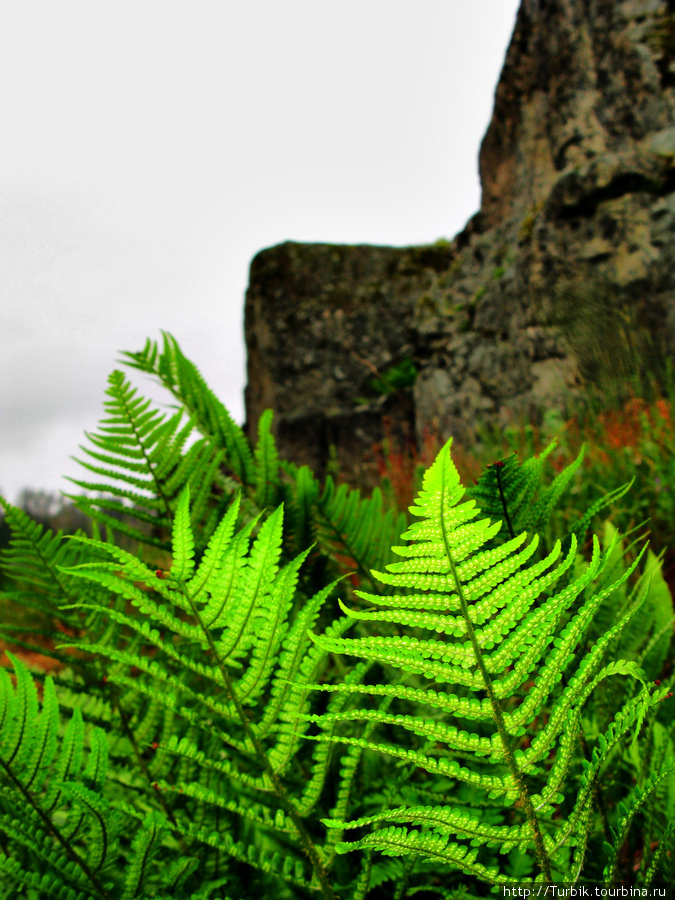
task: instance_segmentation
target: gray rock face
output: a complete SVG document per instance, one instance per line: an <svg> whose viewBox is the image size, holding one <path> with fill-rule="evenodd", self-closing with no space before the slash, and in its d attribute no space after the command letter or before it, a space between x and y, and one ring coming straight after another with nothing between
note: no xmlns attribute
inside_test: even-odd
<svg viewBox="0 0 675 900"><path fill-rule="evenodd" d="M247 415L249 434L254 435L260 414L268 407L275 411L277 435L281 450L297 464L306 463L321 472L332 446L337 448L342 462L349 463L351 477L368 480L368 470L360 468L364 451L382 438L383 416L387 416L398 439L413 437L415 419L411 389L383 392L370 384L403 359L419 359L422 349L412 318L416 307L453 258L449 247L400 249L385 247L286 243L260 252L253 260L246 300L245 330L248 353Z"/></svg>
<svg viewBox="0 0 675 900"><path fill-rule="evenodd" d="M503 425L523 419L539 422L546 409L565 410L592 385L608 392L638 371L656 372L675 347L675 0L523 0L496 94L493 118L480 149L481 209L451 243L413 248L284 244L261 252L252 263L245 315L248 356L247 416L251 434L263 409L274 408L282 452L318 469L333 444L348 476L368 482L367 450L382 437L383 417L401 437L436 432L442 440L451 435L466 446L476 439L478 425ZM372 386L375 378L411 358L419 371L413 385L386 394Z"/></svg>

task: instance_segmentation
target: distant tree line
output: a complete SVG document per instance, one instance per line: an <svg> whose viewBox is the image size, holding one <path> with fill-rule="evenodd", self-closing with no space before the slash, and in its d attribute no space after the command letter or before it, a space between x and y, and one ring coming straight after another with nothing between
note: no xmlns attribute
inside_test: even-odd
<svg viewBox="0 0 675 900"><path fill-rule="evenodd" d="M23 488L15 505L26 512L36 521L55 532L61 530L66 534L74 533L79 529L87 530L88 526L88 519L69 499L58 493L42 489ZM3 514L2 519L4 535L6 528Z"/></svg>

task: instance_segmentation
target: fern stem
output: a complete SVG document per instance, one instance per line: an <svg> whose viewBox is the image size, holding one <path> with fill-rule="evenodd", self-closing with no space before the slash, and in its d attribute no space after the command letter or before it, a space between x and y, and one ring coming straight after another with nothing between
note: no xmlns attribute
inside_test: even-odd
<svg viewBox="0 0 675 900"><path fill-rule="evenodd" d="M335 894L328 878L328 874L311 838L270 761L260 741L253 731L245 711L236 692L230 676L217 651L210 632L203 622L193 599L182 583L181 586L183 592L190 605L192 612L208 643L212 655L222 676L225 688L238 713L248 739L253 748L258 763L268 776L276 794L284 810L290 817L298 833L302 847L321 886L323 896L328 900L336 900Z"/></svg>
<svg viewBox="0 0 675 900"><path fill-rule="evenodd" d="M479 644L469 614L468 602L462 589L462 584L457 571L448 539L445 517L445 498L446 494L444 469L442 484L440 504L442 538L454 581L456 586L462 614L467 624L467 631L492 709L493 718L502 744L509 769L518 789L521 801L533 834L536 855L540 867L547 883L553 883L550 860L545 847L539 823L521 772L516 761L504 720L502 707L494 691L492 680L487 670Z"/></svg>
<svg viewBox="0 0 675 900"><path fill-rule="evenodd" d="M7 775L28 803L35 811L44 824L48 832L60 843L69 859L76 864L90 881L91 885L96 889L103 900L114 900L111 896L96 875L63 835L60 830L33 798L30 792L14 774L8 764L0 757L0 762Z"/></svg>

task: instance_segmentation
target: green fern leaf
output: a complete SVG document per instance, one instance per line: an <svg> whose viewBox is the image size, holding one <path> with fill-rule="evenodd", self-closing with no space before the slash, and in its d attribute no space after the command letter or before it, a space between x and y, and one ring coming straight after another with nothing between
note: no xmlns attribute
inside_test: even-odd
<svg viewBox="0 0 675 900"><path fill-rule="evenodd" d="M168 578L156 572L124 550L93 539L79 539L102 557L105 551L112 562L84 563L69 573L101 589L97 602L83 604L136 637L110 643L94 640L87 650L114 663L106 683L123 690L129 704L138 708L146 698L191 731L191 741L168 733L156 755L165 762L152 763L157 796L173 793L200 811L192 826L180 815L166 825L187 843L198 840L293 883L303 885L305 876L291 866L291 873L259 853L251 860L240 842L231 843L220 834L213 843L214 813L219 809L252 828L270 830L299 841L299 820L287 800L280 811L270 806L270 792L279 793L279 776L296 763L302 731L291 714L307 707L309 691L286 683L286 675L317 678L326 652L312 646L307 631L334 585L310 599L291 622L301 566L310 548L286 565L282 565L283 506L264 520L254 540L250 540L257 518L234 534L239 505L236 501L221 523L217 525L196 569L190 566L193 556L188 491L181 496L173 531L173 567ZM327 773L327 755L323 750L315 755L309 784L314 802ZM250 707L269 699L260 724L250 725L242 705ZM111 592L130 601L142 615L131 614L122 607L108 604ZM238 800L232 786L261 794L261 802ZM153 657L140 652L143 645L157 648ZM202 661L204 649L211 655L210 665ZM132 678L124 673L133 667L137 672ZM303 796L297 806L304 809L307 798ZM128 803L117 807L131 813ZM266 733L268 747L260 742Z"/></svg>
<svg viewBox="0 0 675 900"><path fill-rule="evenodd" d="M83 774L83 779L92 791L102 791L104 784L108 767L108 747L105 734L101 728L94 728L91 733L90 738L90 752L86 766ZM67 782L70 784L76 784L76 782Z"/></svg>
<svg viewBox="0 0 675 900"><path fill-rule="evenodd" d="M88 434L89 441L99 450L82 448L89 458L107 464L102 466L79 460L83 467L103 479L95 482L75 479L69 479L86 490L107 495L95 499L73 496L73 500L80 509L102 524L137 541L165 549L179 497L185 486L190 486L194 496L200 498L199 515L203 516L206 498L203 491L210 491L218 469L218 448L206 439L197 442L184 453L184 448L194 429L194 421L189 418L185 423L182 410L169 417L149 408L150 402L140 397L118 370L111 374L107 393L111 398L105 405L110 416L102 421L99 434Z"/></svg>
<svg viewBox="0 0 675 900"><path fill-rule="evenodd" d="M208 599L198 598L201 591L201 581L199 577L195 578L194 597L206 603L200 614L204 625L211 630L223 627L229 620L229 605L234 597L241 591L248 571L246 557L249 550L249 538L260 517L258 516L241 529L231 542L224 546L218 561L218 569L210 580L207 591Z"/></svg>
<svg viewBox="0 0 675 900"><path fill-rule="evenodd" d="M614 845L606 845L609 851L608 858L603 875L608 884L617 881L617 871L619 864L619 858L630 829L637 814L650 798L653 793L657 792L663 782L675 769L675 761L663 767L639 788L635 788L628 802L628 808L622 805L621 818L615 830L616 831Z"/></svg>
<svg viewBox="0 0 675 900"><path fill-rule="evenodd" d="M300 552L314 543L316 539L314 531L314 509L320 493L320 486L318 481L314 476L308 466L298 467L285 461L279 464L292 484L293 490L287 492L285 507L288 512L293 547L296 553Z"/></svg>
<svg viewBox="0 0 675 900"><path fill-rule="evenodd" d="M531 516L535 494L540 483L544 460L554 448L556 442L552 442L542 453L519 464L515 454L486 467L475 486L469 492L470 496L478 502L484 514L502 523L501 530L504 537L511 538L525 530L524 519Z"/></svg>
<svg viewBox="0 0 675 900"><path fill-rule="evenodd" d="M555 837L555 848L562 847L572 836L592 801L594 788L599 779L601 770L611 756L612 752L622 739L644 716L644 697L641 695L628 701L615 715L608 729L599 739L590 760L582 760L583 773L574 808L567 820L558 828ZM665 697L667 692L664 688L651 693L648 703L652 708Z"/></svg>
<svg viewBox="0 0 675 900"><path fill-rule="evenodd" d="M160 846L163 833L165 829L165 818L153 810L146 817L132 845L132 853L127 867L124 888L121 900L135 900L139 895L145 879L149 865Z"/></svg>
<svg viewBox="0 0 675 900"><path fill-rule="evenodd" d="M58 706L52 677L48 676L45 680L43 690L42 709L34 739L31 758L28 762L24 779L24 785L27 790L39 791L42 787L57 749L58 717Z"/></svg>
<svg viewBox="0 0 675 900"><path fill-rule="evenodd" d="M240 495L237 494L214 533L204 553L198 569L190 583L190 594L193 600L200 602L208 602L208 598L201 598L200 594L208 586L208 592L213 595L215 583L222 571L225 552L231 545L240 509Z"/></svg>
<svg viewBox="0 0 675 900"><path fill-rule="evenodd" d="M64 734L60 753L54 777L50 782L49 789L45 797L45 806L50 813L62 802L62 793L59 784L63 782L77 779L83 762L84 746L84 726L80 709L75 707Z"/></svg>
<svg viewBox="0 0 675 900"><path fill-rule="evenodd" d="M664 831L649 868L645 874L642 884L647 888L651 885L658 871L662 859L667 859L672 853L675 842L675 822L671 821L667 825Z"/></svg>
<svg viewBox="0 0 675 900"><path fill-rule="evenodd" d="M197 367L184 356L175 338L166 332L162 332L163 346L161 352L157 343L148 340L143 350L136 353L124 352L125 364L155 376L174 396L195 420L201 432L225 451L226 461L243 485L256 485L256 477L254 460L248 443L242 430L233 420L224 406L209 389Z"/></svg>
<svg viewBox="0 0 675 900"><path fill-rule="evenodd" d="M30 896L55 898L53 900L91 900L93 894L89 890L73 887L74 881L69 873L65 876L56 876L27 871L20 860L14 858L2 857L0 861L0 872L4 876L3 881L7 887L10 882L28 887L33 892ZM12 889L11 893L5 894L3 898L13 898L19 896Z"/></svg>
<svg viewBox="0 0 675 900"><path fill-rule="evenodd" d="M256 476L257 488L255 496L256 502L261 509L271 505L276 505L277 499L279 462L276 444L271 432L272 410L265 410L259 419L258 428L258 443L255 450Z"/></svg>
<svg viewBox="0 0 675 900"><path fill-rule="evenodd" d="M22 639L32 635L36 637L51 637L60 626L75 633L82 628L83 622L79 615L63 608L77 599L73 581L58 568L78 564L82 559L82 549L74 543L64 540L61 532L54 534L35 522L23 511L13 506L0 497L0 504L4 510L4 517L11 530L10 546L0 551L0 568L8 578L16 582L16 589L11 592L2 592L2 596L12 607L33 610L47 618L46 626L33 628L23 625L0 624L0 634L14 645L72 664L72 660L63 659L48 643Z"/></svg>
<svg viewBox="0 0 675 900"><path fill-rule="evenodd" d="M247 668L238 685L238 695L242 703L251 704L261 696L266 687L278 661L278 653L283 640L288 630L288 619L295 595L298 578L298 571L309 553L309 548L281 570L275 579L273 588L258 608L255 623L256 642Z"/></svg>
<svg viewBox="0 0 675 900"><path fill-rule="evenodd" d="M270 595L270 589L278 568L281 546L283 519L283 507L279 507L264 522L252 546L247 565L246 575L242 588L242 595L236 607L232 611L228 627L218 645L219 657L224 660L236 649L238 654L245 652L258 641L255 630L256 614L264 605L266 597Z"/></svg>
<svg viewBox="0 0 675 900"><path fill-rule="evenodd" d="M60 786L64 794L86 813L91 829L90 849L88 862L93 872L97 873L103 866L112 854L117 834L121 827L120 817L112 811L109 805L97 790L92 790L77 782L63 782Z"/></svg>
<svg viewBox="0 0 675 900"><path fill-rule="evenodd" d="M376 579L395 588L413 589L416 594L379 596L356 590L356 597L388 608L381 612L355 611L340 603L349 619L397 626L401 633L347 638L311 634L319 647L401 670L406 680L424 678L442 686L453 685L457 693L386 684L360 685L338 690L354 699L383 696L392 701L414 698L445 714L446 718L352 706L336 712L301 714L300 718L317 723L323 731L309 739L377 751L465 783L493 798L503 795L508 804L518 799L526 815L517 827L489 823L478 808L474 812L432 807L398 808L393 818L419 827L414 832L397 826L381 827L356 843L338 845L338 850L377 848L385 854L417 854L497 884L502 875L480 865L465 847L448 842L453 835L479 844L498 845L505 849L535 850L544 878L550 881L554 836L544 825L572 764L574 747L570 736L578 731L577 711L607 675L632 675L645 685L645 675L636 663L615 661L601 669L604 652L644 602L644 595L576 662L574 656L600 604L626 581L640 559L599 591L582 597L609 562L614 546L601 553L596 539L591 564L557 592L555 588L574 564L577 549L574 535L562 561L560 541L540 562L528 563L537 545L536 537L524 546L525 533L497 546L493 544L502 523L479 518L474 501L460 503L463 493L447 444L425 477L423 488L411 512L421 518L401 536L411 543L395 550L405 561L387 565L387 572L374 572ZM638 730L655 698L644 691L623 718ZM585 800L576 806L575 823L579 828L576 862L582 863L588 807ZM525 747L518 746L533 718L545 707L551 710L548 722ZM409 734L408 739L393 743L365 737L364 726ZM505 474L521 480L526 497L531 497L530 475L510 470ZM357 820L361 825L380 823L391 816L390 811ZM541 508L547 513L563 482L557 482ZM337 734L339 723L351 723L352 734ZM444 640L417 637L418 630L444 636ZM343 820L332 823L337 829L355 826ZM551 765L550 752L555 746L558 756ZM538 792L528 781L542 782ZM522 686L531 681L535 683L524 693ZM563 691L556 686L565 675ZM439 814L444 822L439 836Z"/></svg>
<svg viewBox="0 0 675 900"><path fill-rule="evenodd" d="M558 473L551 484L541 490L544 462L558 443L555 439L538 456L532 457L519 464L514 454L489 466L485 469L476 485L468 491L469 495L479 503L483 513L502 522L498 540L505 540L513 537L522 531L533 533L543 533L557 504L570 485L573 477L581 466L585 451L584 444L575 460ZM582 544L594 515L621 498L631 487L632 481L599 499L590 506L577 522L573 523L569 533L560 537L564 551L568 550L574 537L578 545Z"/></svg>
<svg viewBox="0 0 675 900"><path fill-rule="evenodd" d="M32 752L36 735L36 724L38 709L37 690L26 666L12 654L7 651L7 656L13 666L16 679L16 694L10 690L6 692L7 712L4 718L2 732L0 736L0 758L5 769L23 769Z"/></svg>
<svg viewBox="0 0 675 900"><path fill-rule="evenodd" d="M374 489L371 498L362 498L359 491L350 489L346 484L336 488L332 479L328 477L323 491L316 502L317 539L322 549L341 565L355 569L376 590L378 585L371 579L371 571L384 567L392 558L392 546L406 527L406 519L403 513L396 514L390 510L385 512L383 497L379 488Z"/></svg>
<svg viewBox="0 0 675 900"><path fill-rule="evenodd" d="M102 793L107 759L105 736L96 728L92 735L88 764L79 781L62 782L58 777L64 774L77 777L82 755L82 721L76 713L73 717L59 749L64 753L58 757L58 708L51 676L45 678L42 712L38 714L37 689L24 663L8 653L14 668L17 688L13 687L4 670L0 686L2 701L0 707L6 711L0 730L0 767L4 784L0 797L0 830L3 834L7 865L0 867L16 881L31 887L49 886L52 896L95 896L111 900L110 894L97 875L108 854L109 828L102 837L99 821L93 823L94 839L85 840L86 859L80 851L84 835L79 834L82 816L72 810L64 815L63 800L78 797L87 807L88 813L110 819ZM23 853L25 872L9 863L10 847ZM48 778L49 786L43 789Z"/></svg>
<svg viewBox="0 0 675 900"><path fill-rule="evenodd" d="M298 695L298 689L295 685L302 667L306 665L310 656L316 669L319 664L319 654L312 654L312 647L308 633L310 627L316 620L322 607L341 579L337 579L305 603L298 613L292 626L283 637L279 663L272 687L270 700L266 707L260 722L259 731L261 735L266 734L281 714L282 709L302 710L308 701L311 685L306 685L300 689L301 699Z"/></svg>
<svg viewBox="0 0 675 900"><path fill-rule="evenodd" d="M174 519L172 539L173 559L170 576L178 582L187 581L194 572L194 539L190 522L190 511L189 504L190 500L189 487L185 487L179 498Z"/></svg>
<svg viewBox="0 0 675 900"><path fill-rule="evenodd" d="M543 491L536 503L531 508L528 515L524 520L524 530L540 532L549 520L554 508L569 485L573 477L580 467L582 463L585 451L585 445L582 445L579 454L573 462L558 473L551 484ZM539 457L542 461L557 444L554 440Z"/></svg>
<svg viewBox="0 0 675 900"><path fill-rule="evenodd" d="M501 874L496 867L486 867L477 861L478 851L449 841L447 835L437 834L424 834L401 827L387 826L355 842L343 842L337 846L338 853L346 853L354 849L367 849L371 847L378 849L382 854L397 856L408 854L418 855L423 859L438 864L448 864L469 876L476 877L491 884L504 884L510 881L509 877Z"/></svg>

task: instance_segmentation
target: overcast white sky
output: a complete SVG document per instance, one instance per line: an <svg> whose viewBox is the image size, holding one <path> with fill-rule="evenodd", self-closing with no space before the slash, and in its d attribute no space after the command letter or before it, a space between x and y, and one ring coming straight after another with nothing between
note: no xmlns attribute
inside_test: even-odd
<svg viewBox="0 0 675 900"><path fill-rule="evenodd" d="M406 245L453 237L480 205L476 155L491 114L493 95L515 19L517 0L192 0L25 0L3 4L0 18L0 491L12 502L22 486L71 489L59 476L83 473L69 458L100 418L107 378L122 350L136 350L162 329L172 332L238 421L244 418L245 351L243 341L243 306L249 263L258 250L285 240ZM157 395L140 374L133 377L143 393Z"/></svg>

